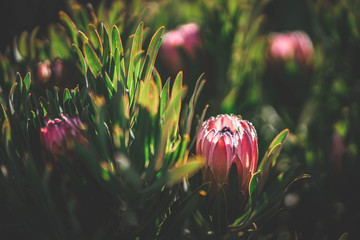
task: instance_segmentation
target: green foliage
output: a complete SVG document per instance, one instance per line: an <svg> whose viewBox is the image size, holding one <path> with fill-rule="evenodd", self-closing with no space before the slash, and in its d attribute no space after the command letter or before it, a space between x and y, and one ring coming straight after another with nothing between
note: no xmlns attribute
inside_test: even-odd
<svg viewBox="0 0 360 240"><path fill-rule="evenodd" d="M10 50L0 55L0 190L0 232L7 238L54 239L246 239L252 238L297 239L324 239L348 231L339 238L346 239L358 228L352 218L357 217L358 199L353 190L359 187L359 97L360 26L359 1L292 1L267 1L206 0L190 1L101 1L96 8L72 2L67 10L59 12L59 23L49 25L47 29L35 28L16 37ZM205 117L221 113L242 113L257 129L260 154L263 158L249 183L249 197L238 193L238 177L235 165L231 167L228 184L214 198L210 197L211 186L202 180L204 161L195 154L194 146L197 134ZM269 33L297 30L306 31L314 44L315 54L313 65L305 69L293 61L274 67L269 59ZM192 57L179 46L179 57L183 60L182 71L173 73L160 57L165 33L187 22L194 22L200 27L201 45ZM60 118L62 113L71 118L79 116L84 125L86 143L66 141L66 151L52 155L41 140L41 130L46 124L45 117ZM293 192L302 196L296 206L287 206L283 200L285 195Z"/></svg>

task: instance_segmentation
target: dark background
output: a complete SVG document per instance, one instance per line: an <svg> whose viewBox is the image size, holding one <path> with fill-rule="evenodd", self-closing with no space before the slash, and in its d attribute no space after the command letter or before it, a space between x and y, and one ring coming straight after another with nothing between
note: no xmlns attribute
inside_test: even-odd
<svg viewBox="0 0 360 240"><path fill-rule="evenodd" d="M0 27L1 31L0 44L0 51L3 53L6 49L13 41L14 37L20 35L21 32L25 30L32 30L35 26L40 26L40 34L45 34L49 23L53 23L59 21L58 12L61 10L66 11L68 8L68 1L64 0L13 0L9 1L1 1L0 6ZM90 2L95 6L100 1L94 0L79 0L78 2L84 4Z"/></svg>

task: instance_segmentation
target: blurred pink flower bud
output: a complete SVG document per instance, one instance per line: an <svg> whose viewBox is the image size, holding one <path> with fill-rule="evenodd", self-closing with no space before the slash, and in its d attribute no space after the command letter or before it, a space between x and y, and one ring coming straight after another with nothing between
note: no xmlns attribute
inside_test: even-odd
<svg viewBox="0 0 360 240"><path fill-rule="evenodd" d="M309 37L305 32L299 31L293 31L295 32L281 33L272 33L270 36L270 45L269 54L271 59L277 61L281 61L285 62L291 60L295 60L299 64L305 66L310 64L313 62L314 54L314 50L313 45Z"/></svg>
<svg viewBox="0 0 360 240"><path fill-rule="evenodd" d="M206 165L204 173L204 181L211 181L216 187L218 189L228 182L228 180L230 169L233 163L235 163L237 168L239 181L239 190L244 196L248 196L248 187L250 180L256 169L258 158L258 148L256 131L251 123L234 115L219 115L216 117L212 117L203 123L199 132L197 139L196 148L197 154L205 158L206 162Z"/></svg>
<svg viewBox="0 0 360 240"><path fill-rule="evenodd" d="M49 60L45 60L44 62L39 62L37 68L37 78L39 81L39 82L43 84L49 81L52 73L50 68L51 64Z"/></svg>
<svg viewBox="0 0 360 240"><path fill-rule="evenodd" d="M163 40L162 49L161 47L160 55L162 58L167 67L168 67L172 70L177 71L181 69L182 67L182 62L180 54L178 49L182 46L184 45L184 39L182 35L179 31L170 31L164 35Z"/></svg>
<svg viewBox="0 0 360 240"><path fill-rule="evenodd" d="M178 30L181 34L183 36L184 42L183 46L186 52L190 57L195 58L196 56L196 50L202 47L201 41L200 30L199 26L197 24L193 23L187 23L189 24L182 25Z"/></svg>
<svg viewBox="0 0 360 240"><path fill-rule="evenodd" d="M61 59L56 59L53 63L51 67L51 68L55 82L57 82L61 80L63 73L64 69L63 64Z"/></svg>
<svg viewBox="0 0 360 240"><path fill-rule="evenodd" d="M69 143L78 142L83 144L88 142L83 134L82 130L84 130L84 126L80 120L81 119L77 116L71 119L61 113L61 119L57 118L52 120L45 116L45 124L46 126L40 129L40 135L43 146L53 154L58 154L67 149Z"/></svg>
<svg viewBox="0 0 360 240"><path fill-rule="evenodd" d="M184 65L181 53L182 50L187 54L189 58L194 59L196 58L196 51L202 46L201 42L200 29L198 25L194 23L189 23L184 25L183 25L176 29L165 34L163 38L162 46L159 53L164 63L169 69L172 72L176 72L184 68L183 64Z"/></svg>

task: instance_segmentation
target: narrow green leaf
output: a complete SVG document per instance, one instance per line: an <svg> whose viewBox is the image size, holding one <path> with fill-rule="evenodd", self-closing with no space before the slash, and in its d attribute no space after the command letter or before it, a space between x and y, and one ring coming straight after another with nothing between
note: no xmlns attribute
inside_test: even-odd
<svg viewBox="0 0 360 240"><path fill-rule="evenodd" d="M275 138L271 143L269 147L269 151L270 150L276 146L276 145L280 143L282 144L285 139L289 133L289 131L290 130L286 129L284 130L278 134Z"/></svg>
<svg viewBox="0 0 360 240"><path fill-rule="evenodd" d="M149 79L150 79L151 74L156 58L161 42L162 37L164 32L164 25L162 28L161 26L153 36L150 42L147 52L146 57L147 61L144 62L144 65L142 71L142 75L141 79L143 79L145 81Z"/></svg>
<svg viewBox="0 0 360 240"><path fill-rule="evenodd" d="M28 54L28 46L27 42L28 38L28 34L27 31L23 31L20 36L19 38L18 49L20 54L23 59L26 58L27 58Z"/></svg>
<svg viewBox="0 0 360 240"><path fill-rule="evenodd" d="M150 112L151 116L156 116L158 110L159 98L158 92L156 86L156 84L152 81L143 82L141 81L140 87L140 91L139 95L138 102L139 105L144 107L145 108Z"/></svg>
<svg viewBox="0 0 360 240"><path fill-rule="evenodd" d="M30 88L31 80L31 74L32 73L28 72L25 77L23 81L25 86L26 91L29 92Z"/></svg>
<svg viewBox="0 0 360 240"><path fill-rule="evenodd" d="M252 198L253 199L256 193L257 188L258 184L258 181L260 173L259 171L257 172L256 172L252 175L249 185L249 194L250 198Z"/></svg>
<svg viewBox="0 0 360 240"><path fill-rule="evenodd" d="M169 170L169 179L167 183L168 186L172 186L173 184L178 183L185 177L194 175L194 174L200 170L202 166L201 162L193 158L193 159L186 163L171 170Z"/></svg>
<svg viewBox="0 0 360 240"><path fill-rule="evenodd" d="M66 26L70 32L72 39L75 45L78 45L78 38L77 40L78 34L78 30L75 24L71 19L65 12L61 11L60 10L59 15L60 19Z"/></svg>
<svg viewBox="0 0 360 240"><path fill-rule="evenodd" d="M103 52L103 48L98 31L97 31L95 26L92 24L88 24L87 26L87 30L89 35L90 41L95 48L100 50L101 55Z"/></svg>
<svg viewBox="0 0 360 240"><path fill-rule="evenodd" d="M104 76L106 83L106 85L108 90L112 97L113 90L114 92L114 87L113 83L107 73L106 71L105 73L105 78Z"/></svg>
<svg viewBox="0 0 360 240"><path fill-rule="evenodd" d="M69 89L65 88L63 96L63 105L65 105L65 102L71 99L71 95Z"/></svg>
<svg viewBox="0 0 360 240"><path fill-rule="evenodd" d="M193 122L193 118L196 105L198 97L205 83L205 80L201 80L204 74L202 74L198 79L196 83L194 91L189 103L189 107L187 116L186 121L186 127L185 132L186 134L190 134L192 122Z"/></svg>
<svg viewBox="0 0 360 240"><path fill-rule="evenodd" d="M80 66L84 76L86 77L87 67L84 57L80 49L74 44L72 44L72 45L76 52L78 56L80 62Z"/></svg>
<svg viewBox="0 0 360 240"><path fill-rule="evenodd" d="M103 36L103 49L102 64L105 66L107 62L108 58L111 53L111 48L109 38L108 32L105 25L102 22Z"/></svg>
<svg viewBox="0 0 360 240"><path fill-rule="evenodd" d="M118 48L116 47L114 54L114 57L116 76L113 81L113 84L116 89L117 87L117 81L120 81L121 75L120 57L120 52Z"/></svg>
<svg viewBox="0 0 360 240"><path fill-rule="evenodd" d="M87 38L86 34L79 30L78 33L79 36L82 42L84 43L89 41L88 36Z"/></svg>
<svg viewBox="0 0 360 240"><path fill-rule="evenodd" d="M92 73L95 77L101 72L102 66L100 61L97 55L93 49L90 45L90 44L86 42L83 46L83 51L89 67Z"/></svg>
<svg viewBox="0 0 360 240"><path fill-rule="evenodd" d="M169 98L170 90L170 78L168 78L162 90L160 97L160 117L163 118L163 116L167 102Z"/></svg>
<svg viewBox="0 0 360 240"><path fill-rule="evenodd" d="M172 97L172 98L178 94L178 92L182 90L183 77L183 73L181 70L177 75L174 82L171 95Z"/></svg>
<svg viewBox="0 0 360 240"><path fill-rule="evenodd" d="M133 96L136 83L135 84L136 79L134 79L134 73L136 65L135 61L136 55L137 57L140 52L142 52L142 47L143 27L143 23L141 22L138 27L133 38L132 46L130 55L128 71L127 82L127 86L131 95L129 96Z"/></svg>
<svg viewBox="0 0 360 240"><path fill-rule="evenodd" d="M120 54L123 54L123 49L122 42L121 40L119 31L116 25L113 25L112 28L112 42L111 53L113 57L115 54L115 49L118 48L120 52Z"/></svg>
<svg viewBox="0 0 360 240"><path fill-rule="evenodd" d="M9 101L10 111L12 115L19 112L20 106L20 94L18 88L18 84L16 81L12 86L10 90L9 97Z"/></svg>

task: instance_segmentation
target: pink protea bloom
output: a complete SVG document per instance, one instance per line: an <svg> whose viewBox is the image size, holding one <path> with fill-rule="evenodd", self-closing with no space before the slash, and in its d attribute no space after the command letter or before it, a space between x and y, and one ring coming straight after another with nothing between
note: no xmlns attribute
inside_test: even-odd
<svg viewBox="0 0 360 240"><path fill-rule="evenodd" d="M184 67L183 58L182 60L181 50L185 52L189 58L194 59L196 58L196 51L201 48L202 44L201 43L200 29L198 25L194 23L187 23L189 24L182 25L176 29L168 32L164 35L161 49L159 54L166 66L173 72L178 71Z"/></svg>
<svg viewBox="0 0 360 240"><path fill-rule="evenodd" d="M219 115L216 117L212 117L203 123L199 132L197 139L196 148L197 154L206 159L206 166L203 172L204 174L204 181L211 181L216 187L216 189L222 188L228 181L231 166L234 162L237 168L239 181L239 190L244 196L248 196L248 189L250 180L256 169L258 160L258 148L256 131L251 123L234 115Z"/></svg>
<svg viewBox="0 0 360 240"><path fill-rule="evenodd" d="M61 114L61 119L57 118L53 119L49 119L48 117L45 117L45 124L46 126L40 129L40 133L41 141L44 147L49 151L54 154L58 154L67 149L70 142L78 142L83 144L87 142L86 138L83 134L84 126L80 120L81 119L77 116L73 118L69 118L63 114Z"/></svg>
<svg viewBox="0 0 360 240"><path fill-rule="evenodd" d="M314 53L314 48L312 43L309 37L305 32L299 31L293 31L295 32L281 33L272 33L270 36L270 47L269 51L271 59L276 60L284 61L285 62L289 60L294 60L298 63L302 65L307 65L313 63Z"/></svg>
<svg viewBox="0 0 360 240"><path fill-rule="evenodd" d="M200 29L198 25L194 23L187 23L189 24L182 25L178 30L181 34L183 36L184 42L183 46L186 52L190 57L195 58L196 54L196 50L202 47L200 32Z"/></svg>
<svg viewBox="0 0 360 240"><path fill-rule="evenodd" d="M43 61L45 62L39 62L37 66L37 79L38 79L40 83L45 83L49 81L52 73L51 70L51 62L48 60Z"/></svg>
<svg viewBox="0 0 360 240"><path fill-rule="evenodd" d="M181 57L178 51L178 49L184 45L184 39L182 35L179 31L171 31L167 33L166 33L163 38L163 42L160 54L166 64L171 68L172 68L176 69L182 65L182 62Z"/></svg>

